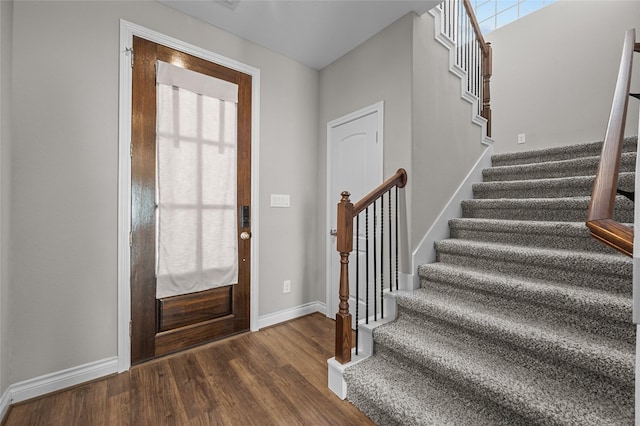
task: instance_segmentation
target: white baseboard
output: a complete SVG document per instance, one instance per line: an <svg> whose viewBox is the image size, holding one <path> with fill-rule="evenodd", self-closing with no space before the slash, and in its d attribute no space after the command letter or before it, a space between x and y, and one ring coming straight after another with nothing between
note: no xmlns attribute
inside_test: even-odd
<svg viewBox="0 0 640 426"><path fill-rule="evenodd" d="M472 185L477 182L482 182L482 170L491 166L491 157L493 153L493 146L487 146L482 154L455 192L414 251L412 257L412 270L416 272L419 265L435 262L436 256L434 245L435 242L443 239L449 238L449 220L453 218L458 218L462 216L461 201L473 198Z"/></svg>
<svg viewBox="0 0 640 426"><path fill-rule="evenodd" d="M2 398L0 410L8 408L9 404L23 401L67 388L76 385L103 377L118 372L118 361L117 357L112 357L56 372L20 382L10 385Z"/></svg>
<svg viewBox="0 0 640 426"><path fill-rule="evenodd" d="M316 301L270 314L264 315L259 317L259 328L263 328L283 322L294 319L313 313L318 312L326 314L326 304L318 301Z"/></svg>
<svg viewBox="0 0 640 426"><path fill-rule="evenodd" d="M10 388L7 388L0 399L0 422L3 422L7 413L8 410L11 403L11 401Z"/></svg>

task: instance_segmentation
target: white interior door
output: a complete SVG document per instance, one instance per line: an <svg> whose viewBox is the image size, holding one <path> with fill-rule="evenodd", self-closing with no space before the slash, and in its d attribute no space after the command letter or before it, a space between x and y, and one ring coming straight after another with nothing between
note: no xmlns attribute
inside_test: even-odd
<svg viewBox="0 0 640 426"><path fill-rule="evenodd" d="M327 269L327 316L334 317L338 310L339 298L339 255L336 250L336 237L332 234L336 227L336 214L342 191L348 191L353 204L383 182L383 161L382 138L383 104L379 103L328 123L328 179L327 186L328 190ZM361 277L364 277L364 254L365 250L364 231L365 223L361 220L360 229L356 230L354 225L354 251L350 257L350 299L349 304L353 315L355 311L356 291L355 271L356 267L356 256L360 256ZM360 292L360 300L364 300L364 278L359 282ZM358 245L356 239L360 240Z"/></svg>

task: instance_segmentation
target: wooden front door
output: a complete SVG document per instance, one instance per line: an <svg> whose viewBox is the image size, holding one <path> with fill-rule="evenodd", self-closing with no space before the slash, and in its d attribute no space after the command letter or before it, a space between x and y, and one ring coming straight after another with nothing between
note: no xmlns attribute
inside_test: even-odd
<svg viewBox="0 0 640 426"><path fill-rule="evenodd" d="M250 286L251 138L251 76L134 36L133 48L131 174L132 187L131 272L131 362L137 363L165 354L240 332L249 329ZM197 78L237 88L236 103L232 108L218 107L213 115L203 109L209 98L196 100L194 106L181 110L171 122L158 113L163 107L157 103L166 95L158 95L156 72L161 66L158 61ZM185 291L176 290L168 296L158 282L181 282L183 278L195 275L190 267L213 272L226 268L231 272L218 273L226 278L205 289L187 286ZM220 118L232 111L236 122L223 138L218 124L210 125L211 117L218 121L218 109ZM160 188L169 186L162 183L186 182L185 190L174 189L176 202L165 202ZM233 185L222 184L208 174L215 168L226 169ZM170 234L181 240L166 255L164 235ZM172 150L183 146L191 153L173 163ZM165 128L172 129L168 151L161 142ZM178 177L162 177L167 163ZM199 128L182 131L186 121L198 123ZM215 201L220 193L233 200L232 204ZM178 108L183 99L170 93L172 103ZM182 237L195 241L194 247L183 247ZM220 153L224 153L231 164L220 166ZM207 286L207 277L201 274L197 284ZM221 218L206 222L201 219L217 214ZM180 265L164 268L163 264L174 260ZM212 257L225 258L221 268ZM173 275L167 278L163 269L173 269ZM177 86L168 84L169 90L182 90ZM189 219L183 226L180 221L183 216ZM164 225L171 216L171 227ZM216 256L206 254L210 251L216 252ZM220 241L224 233L227 242ZM228 133L235 133L231 141Z"/></svg>

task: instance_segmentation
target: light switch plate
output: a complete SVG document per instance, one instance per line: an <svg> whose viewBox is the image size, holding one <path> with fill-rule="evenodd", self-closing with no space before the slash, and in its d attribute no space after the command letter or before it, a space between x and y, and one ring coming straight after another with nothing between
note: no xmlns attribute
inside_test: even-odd
<svg viewBox="0 0 640 426"><path fill-rule="evenodd" d="M287 208L290 207L290 195L288 194L271 194L271 207Z"/></svg>

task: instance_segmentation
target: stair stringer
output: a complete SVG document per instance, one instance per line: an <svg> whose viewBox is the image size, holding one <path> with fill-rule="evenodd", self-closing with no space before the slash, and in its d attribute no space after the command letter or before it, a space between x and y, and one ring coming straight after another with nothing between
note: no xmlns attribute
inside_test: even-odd
<svg viewBox="0 0 640 426"><path fill-rule="evenodd" d="M480 99L475 95L468 91L464 82L467 80L467 72L456 63L456 44L445 32L442 24L443 20L442 11L439 7L434 7L427 13L434 17L435 40L449 51L449 71L460 79L461 98L468 102L472 105L471 112L471 122L483 128L482 134L484 135L480 143L490 146L495 142L491 137L487 136L487 119L478 114L480 103Z"/></svg>

